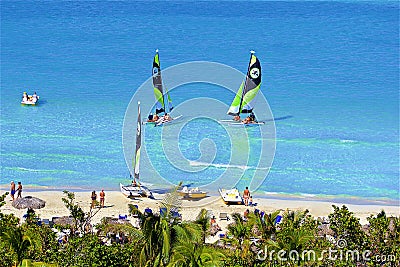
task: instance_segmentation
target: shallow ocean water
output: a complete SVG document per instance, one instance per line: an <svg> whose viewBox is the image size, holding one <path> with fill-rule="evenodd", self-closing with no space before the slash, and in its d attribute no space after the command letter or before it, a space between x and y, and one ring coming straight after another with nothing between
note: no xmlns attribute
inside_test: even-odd
<svg viewBox="0 0 400 267"><path fill-rule="evenodd" d="M125 112L137 88L150 77L152 58L156 48L160 49L161 68L166 68L180 63L198 60L219 62L246 72L250 49L254 49L261 61L263 72L262 92L267 99L275 119L276 133L276 152L271 169L258 191L296 195L341 196L361 198L399 200L399 56L399 10L397 2L291 2L187 2L82 2L2 1L1 6L1 184L6 185L10 180L21 181L26 185L60 188L89 189L102 187L117 190L119 182L128 182L130 159L123 158L122 131ZM159 149L162 128L145 128L147 156L142 165L141 179L160 187L181 181L196 186L207 184L224 172L229 164L229 142L225 131L216 124L199 119L183 125L179 138L179 149L190 162L202 156L199 145L205 137L215 142L216 154L212 167L198 172L182 172L171 166ZM228 104L233 97L232 93L207 84L194 85L189 84L170 91L176 105L197 97L212 97ZM22 107L19 103L23 91L36 92L42 97L38 107ZM251 164L257 161L258 137L256 129L248 129L251 136ZM237 185L241 191L255 170L249 168ZM158 171L156 176L147 164L150 160ZM158 174L167 180L158 180Z"/></svg>

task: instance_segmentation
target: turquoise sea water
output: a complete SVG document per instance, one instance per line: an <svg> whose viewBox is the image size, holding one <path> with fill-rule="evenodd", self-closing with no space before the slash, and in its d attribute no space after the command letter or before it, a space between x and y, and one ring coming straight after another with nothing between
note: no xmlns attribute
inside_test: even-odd
<svg viewBox="0 0 400 267"><path fill-rule="evenodd" d="M239 1L175 2L121 2L1 1L1 185L7 185L10 180L21 181L26 185L60 188L89 189L95 188L118 189L119 182L128 182L129 173L122 146L122 133L125 111L135 91L151 74L151 64L155 48L160 49L161 68L196 60L220 62L245 72L250 49L255 49L263 67L263 83L261 89L268 101L275 118L277 143L275 157L270 172L258 191L294 195L343 196L359 198L399 200L399 7L397 2L361 2L357 1L335 2L243 2ZM216 149L215 166L201 172L187 173L170 166L155 144L148 148L148 157L162 177L173 183L181 181L195 185L207 184L224 171L224 164L229 164L229 141L224 130L217 125L198 120L184 125L180 133L179 148L188 161L200 158L199 142L205 138L213 139ZM211 96L228 104L234 95L210 85L187 85L172 92L173 101L178 105L191 98ZM19 103L23 91L36 92L42 97L38 107L23 107ZM161 187L169 183L153 179L154 175L144 163L141 178ZM146 128L145 139L157 143L161 128ZM257 151L257 131L248 129L253 141L251 150ZM240 190L248 183L245 179L238 184Z"/></svg>

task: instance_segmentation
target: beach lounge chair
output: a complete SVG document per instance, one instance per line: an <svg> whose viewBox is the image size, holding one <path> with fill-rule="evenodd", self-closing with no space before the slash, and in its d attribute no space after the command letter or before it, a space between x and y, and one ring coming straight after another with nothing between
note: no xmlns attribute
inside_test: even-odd
<svg viewBox="0 0 400 267"><path fill-rule="evenodd" d="M275 220L275 225L280 223L282 219L282 216L280 215L278 215Z"/></svg>
<svg viewBox="0 0 400 267"><path fill-rule="evenodd" d="M174 218L182 218L182 216L179 212L175 211L171 211L171 216Z"/></svg>
<svg viewBox="0 0 400 267"><path fill-rule="evenodd" d="M45 225L51 227L53 226L53 222L48 219L42 219L42 225Z"/></svg>
<svg viewBox="0 0 400 267"><path fill-rule="evenodd" d="M160 208L160 214L161 216L165 216L167 212L167 208Z"/></svg>
<svg viewBox="0 0 400 267"><path fill-rule="evenodd" d="M229 219L228 214L223 212L224 213L220 213L219 215L219 219L222 220L227 220L228 222Z"/></svg>
<svg viewBox="0 0 400 267"><path fill-rule="evenodd" d="M147 215L153 214L152 210L150 208L146 208L144 211L144 215L146 216Z"/></svg>

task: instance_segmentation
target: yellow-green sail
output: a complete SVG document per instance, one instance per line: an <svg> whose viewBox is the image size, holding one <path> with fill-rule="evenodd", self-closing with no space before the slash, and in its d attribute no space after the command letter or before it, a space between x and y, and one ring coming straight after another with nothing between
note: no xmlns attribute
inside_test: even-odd
<svg viewBox="0 0 400 267"><path fill-rule="evenodd" d="M260 88L261 82L261 66L260 62L252 50L249 65L245 81L241 85L227 113L228 114L234 116L238 115L241 113L252 113L253 108L251 103L257 94Z"/></svg>
<svg viewBox="0 0 400 267"><path fill-rule="evenodd" d="M157 49L153 61L152 75L153 83L154 93L156 101L156 114L160 113L165 112L165 105L163 91L162 80L161 75L161 71L159 57L158 51Z"/></svg>

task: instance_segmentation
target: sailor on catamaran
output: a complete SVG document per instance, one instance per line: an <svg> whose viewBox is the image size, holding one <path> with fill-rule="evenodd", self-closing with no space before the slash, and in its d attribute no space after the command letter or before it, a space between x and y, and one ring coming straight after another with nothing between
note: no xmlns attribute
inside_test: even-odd
<svg viewBox="0 0 400 267"><path fill-rule="evenodd" d="M243 120L242 119L242 123L246 124L257 123L257 121L253 112L251 112L250 115Z"/></svg>

